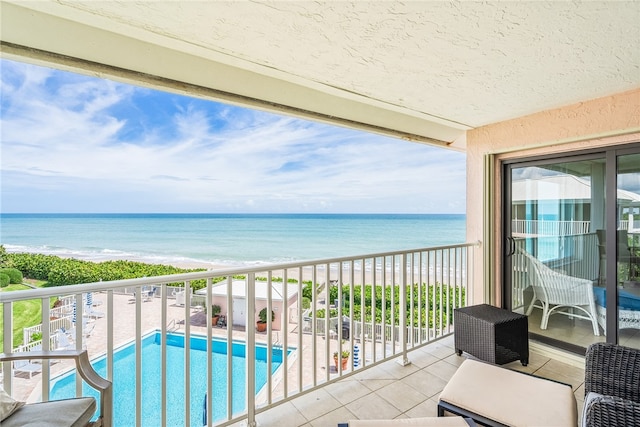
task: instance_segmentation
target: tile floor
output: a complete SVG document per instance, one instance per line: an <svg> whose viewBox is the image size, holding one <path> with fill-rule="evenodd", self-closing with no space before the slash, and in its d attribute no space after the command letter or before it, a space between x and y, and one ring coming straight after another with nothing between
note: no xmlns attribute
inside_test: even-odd
<svg viewBox="0 0 640 427"><path fill-rule="evenodd" d="M411 352L409 356L411 364L403 367L395 361L385 362L374 368L356 374L294 399L277 407L257 415L258 426L301 426L308 427L333 426L351 419L388 419L435 416L439 394L458 367L467 356L466 352L460 357L454 353L452 336ZM584 371L578 358L572 357L568 360L561 361L545 356L533 350L530 354L530 364L525 368L517 361L503 366L513 369L564 382L572 385L576 397L579 415L582 409L584 393Z"/></svg>

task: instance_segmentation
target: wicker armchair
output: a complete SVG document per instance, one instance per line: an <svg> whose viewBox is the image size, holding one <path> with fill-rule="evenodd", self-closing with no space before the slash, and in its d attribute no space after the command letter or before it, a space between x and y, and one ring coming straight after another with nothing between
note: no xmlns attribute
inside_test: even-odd
<svg viewBox="0 0 640 427"><path fill-rule="evenodd" d="M589 347L586 354L585 381L585 404L582 421L584 426L640 426L640 350L607 343L596 343Z"/></svg>

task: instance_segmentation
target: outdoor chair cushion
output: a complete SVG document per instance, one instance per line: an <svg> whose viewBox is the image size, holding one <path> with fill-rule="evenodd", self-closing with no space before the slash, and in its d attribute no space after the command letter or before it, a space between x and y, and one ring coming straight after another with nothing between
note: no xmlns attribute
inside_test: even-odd
<svg viewBox="0 0 640 427"><path fill-rule="evenodd" d="M640 311L640 297L637 296L621 289L618 289L618 296L619 300L618 302L619 308L629 310L633 310ZM595 299L596 304L606 308L606 291L604 287L595 287L593 288Z"/></svg>
<svg viewBox="0 0 640 427"><path fill-rule="evenodd" d="M352 420L347 424L339 424L339 427L471 427L477 426L472 419L457 417L430 417L412 418L400 419L378 420Z"/></svg>
<svg viewBox="0 0 640 427"><path fill-rule="evenodd" d="M1 423L14 412L24 405L24 402L18 401L14 399L3 390L5 389L0 389L0 423Z"/></svg>
<svg viewBox="0 0 640 427"><path fill-rule="evenodd" d="M96 409L96 402L94 398L90 397L84 397L80 398L76 398L36 403L24 405L7 418L1 422L2 427L59 427L63 426L76 427L84 427L88 425Z"/></svg>
<svg viewBox="0 0 640 427"><path fill-rule="evenodd" d="M440 395L439 411L442 404L451 406L464 415L479 421L483 418L490 421L490 425L529 426L576 426L578 422L577 403L571 386L546 379L511 370L475 360L467 359L461 365L444 388Z"/></svg>

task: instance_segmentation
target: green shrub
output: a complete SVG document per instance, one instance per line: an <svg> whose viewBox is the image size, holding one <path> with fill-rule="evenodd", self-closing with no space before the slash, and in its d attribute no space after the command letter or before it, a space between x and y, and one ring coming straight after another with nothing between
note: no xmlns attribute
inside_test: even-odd
<svg viewBox="0 0 640 427"><path fill-rule="evenodd" d="M9 276L5 274L0 272L0 288L3 288L9 285L10 281L10 280Z"/></svg>
<svg viewBox="0 0 640 427"><path fill-rule="evenodd" d="M267 322L267 308L265 307L260 311L258 316L260 322L265 323ZM275 314L272 310L271 315L271 322L272 320L272 323L275 318Z"/></svg>
<svg viewBox="0 0 640 427"><path fill-rule="evenodd" d="M23 280L23 275L20 270L19 270L15 268L4 268L0 270L0 272L1 272L9 276L11 285L12 284L22 284Z"/></svg>
<svg viewBox="0 0 640 427"><path fill-rule="evenodd" d="M49 271L54 264L62 261L61 258L51 255L23 253L7 253L7 260L8 264L22 272L25 277L38 280L48 280L48 275Z"/></svg>
<svg viewBox="0 0 640 427"><path fill-rule="evenodd" d="M311 307L311 302L309 298L303 296L302 299L302 309L307 309Z"/></svg>
<svg viewBox="0 0 640 427"><path fill-rule="evenodd" d="M11 265L23 273L26 278L47 281L47 286L58 286L105 281L119 280L175 274L194 271L201 271L205 269L184 269L165 265L149 264L124 260L102 262L98 263L70 258L62 258L50 255L23 253L7 253L7 264ZM206 286L206 280L200 279L190 282L195 291ZM184 286L183 282L167 284L171 286Z"/></svg>
<svg viewBox="0 0 640 427"><path fill-rule="evenodd" d="M11 267L10 262L9 264L8 257L6 251L6 250L3 245L0 245L0 266L9 267Z"/></svg>

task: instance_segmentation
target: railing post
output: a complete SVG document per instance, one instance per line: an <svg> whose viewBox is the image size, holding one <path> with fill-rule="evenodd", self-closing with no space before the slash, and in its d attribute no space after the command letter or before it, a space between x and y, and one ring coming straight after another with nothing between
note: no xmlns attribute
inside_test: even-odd
<svg viewBox="0 0 640 427"><path fill-rule="evenodd" d="M247 427L254 427L257 425L255 420L256 412L256 399L255 394L256 390L255 377L255 355L256 351L255 304L256 291L255 288L255 273L247 273L246 290L246 332L246 355L245 359L246 367L246 377L247 387L246 391L247 413ZM231 371L227 374L231 377Z"/></svg>
<svg viewBox="0 0 640 427"><path fill-rule="evenodd" d="M213 359L212 336L212 321L213 311L212 307L213 303L212 296L213 279L209 277L206 281L206 287L205 308L207 328L207 343L206 347L207 357L207 375L206 392L205 396L206 400L206 415L207 425L213 425L213 398L212 394L213 386Z"/></svg>
<svg viewBox="0 0 640 427"><path fill-rule="evenodd" d="M400 298L399 305L400 306L398 324L399 322L399 338L401 342L401 358L397 360L400 365L405 366L411 364L407 354L407 327L406 323L407 315L407 276L408 278L407 269L409 268L407 256L407 253L403 253L401 257L401 268L398 269L400 276L399 281L400 285L399 300Z"/></svg>
<svg viewBox="0 0 640 427"><path fill-rule="evenodd" d="M41 325L41 343L43 351L50 351L51 338L50 337L50 311L49 298L47 297L41 299L42 324ZM41 386L42 393L41 397L43 402L49 401L50 383L50 360L42 360L42 388ZM23 344L28 344L28 341L23 341Z"/></svg>
<svg viewBox="0 0 640 427"><path fill-rule="evenodd" d="M135 361L136 365L135 372L135 382L136 386L135 401L135 414L136 426L142 426L142 345L141 337L142 333L142 312L141 301L142 303L141 295L142 287L138 287L135 291Z"/></svg>
<svg viewBox="0 0 640 427"><path fill-rule="evenodd" d="M13 340L13 322L12 318L13 302L3 303L3 323L2 327L4 336L2 353L8 354L12 352ZM12 391L12 379L13 375L12 366L12 362L7 361L2 363L3 375L3 385L6 392L11 395Z"/></svg>
<svg viewBox="0 0 640 427"><path fill-rule="evenodd" d="M185 329L184 336L184 379L185 377L184 392L185 397L184 414L185 426L189 427L191 422L191 413L190 409L191 393L191 359L190 355L191 349L191 326L190 317L191 313L192 293L191 281L189 280L184 282L185 295L184 316L185 321L184 324Z"/></svg>

